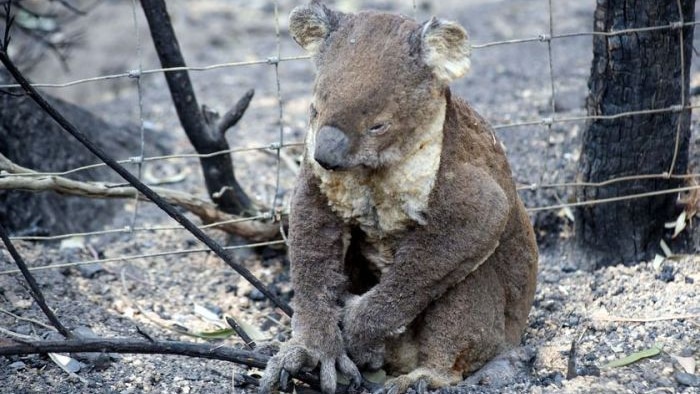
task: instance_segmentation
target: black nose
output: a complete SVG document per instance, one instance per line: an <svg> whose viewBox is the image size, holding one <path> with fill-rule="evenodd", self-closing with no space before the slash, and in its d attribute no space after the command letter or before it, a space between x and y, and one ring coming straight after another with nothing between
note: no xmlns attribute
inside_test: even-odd
<svg viewBox="0 0 700 394"><path fill-rule="evenodd" d="M315 142L314 159L325 169L330 170L341 169L347 165L346 161L349 148L349 140L345 133L339 129L331 126L323 126L318 130Z"/></svg>

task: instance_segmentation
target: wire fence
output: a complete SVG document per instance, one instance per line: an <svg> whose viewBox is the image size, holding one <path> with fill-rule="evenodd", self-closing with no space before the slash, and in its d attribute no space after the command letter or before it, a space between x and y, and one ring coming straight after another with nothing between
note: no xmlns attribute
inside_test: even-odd
<svg viewBox="0 0 700 394"><path fill-rule="evenodd" d="M307 61L309 56L281 57L281 42L280 13L278 1L274 1L275 53L263 59L221 63L200 66L142 69L142 37L137 15L139 11L136 0L132 0L132 12L137 68L119 73L98 76L62 82L37 82L34 87L49 89L60 89L90 83L96 83L118 79L131 79L135 81L138 103L140 149L137 156L121 159L119 164L136 164L139 180L142 175L144 163L157 161L198 159L227 154L257 151L272 151L275 155L276 163L275 168L274 193L269 204L269 211L248 217L226 220L198 226L202 229L209 229L232 223L263 220L278 220L287 213L279 200L282 161L281 152L285 148L303 146L303 142L286 142L284 138L284 115L283 82L280 76L280 68L285 62ZM146 156L144 150L144 109L145 105L142 78L172 71L205 72L213 70L256 66L269 66L274 74L279 131L277 140L264 145L228 149L208 154L186 153L151 156ZM667 171L657 174L642 174L615 178L600 182L570 182L544 183L544 177L548 170L545 159L538 183L517 186L518 190L531 190L605 187L615 183L654 179L689 179L700 178L700 173L682 174L674 173L678 154L681 126L680 115L700 106L686 102L684 89L677 104L664 108L652 108L606 115L556 116L557 96L553 63L552 41L571 38L600 36L609 37L665 30L678 32L682 49L684 28L697 26L700 22L686 20L678 0L679 20L665 25L603 32L595 31L579 31L554 34L552 0L548 0L548 27L546 32L528 37L473 44L474 50L536 42L546 45L550 96L549 116L523 119L512 122L492 125L495 130L515 129L530 126L542 126L549 140L553 125L560 123L600 120L611 120L633 116L668 113L677 113L679 117L672 163ZM137 197L130 225L120 228L46 236L17 236L10 239L26 241L55 241L75 237L102 236L110 234L185 230L180 226L145 225L137 226L138 210ZM658 195L685 192L697 190L700 186L690 186L604 199L570 202L546 206L528 207L528 212L536 212L615 202ZM180 254L209 252L209 248L191 248L153 253L80 261L64 264L31 268L35 270L52 269L96 263L103 263ZM65 176L107 165L102 162L58 172L0 172L0 178L24 177L39 178ZM226 249L237 249L282 244L287 240L280 225L280 240L227 247ZM681 81L685 81L684 56L680 49ZM411 1L413 16L420 17L416 1ZM18 88L17 84L3 84L0 89ZM20 272L16 270L4 270L0 274L10 274Z"/></svg>

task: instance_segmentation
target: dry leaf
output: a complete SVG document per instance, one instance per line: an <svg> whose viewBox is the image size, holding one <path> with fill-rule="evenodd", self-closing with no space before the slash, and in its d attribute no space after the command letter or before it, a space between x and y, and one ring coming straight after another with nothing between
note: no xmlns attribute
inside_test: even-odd
<svg viewBox="0 0 700 394"><path fill-rule="evenodd" d="M567 219L573 223L575 220L575 218L572 210L568 207L565 207L561 209L558 216L562 217L566 217Z"/></svg>
<svg viewBox="0 0 700 394"><path fill-rule="evenodd" d="M672 251L663 239L661 239L660 242L660 246L667 258L673 255Z"/></svg>
<svg viewBox="0 0 700 394"><path fill-rule="evenodd" d="M74 373L79 371L81 367L79 362L71 357L56 353L49 353L50 358L57 364L60 368L69 373Z"/></svg>
<svg viewBox="0 0 700 394"><path fill-rule="evenodd" d="M685 371L686 372L690 374L694 374L696 369L696 362L694 358L692 357L684 357L676 355L671 355L672 359L673 357Z"/></svg>
<svg viewBox="0 0 700 394"><path fill-rule="evenodd" d="M220 322L220 317L214 312L203 306L198 304L194 304L194 314L206 320L216 322Z"/></svg>
<svg viewBox="0 0 700 394"><path fill-rule="evenodd" d="M686 215L687 215L685 211L683 211L678 217L675 223L674 230L674 234L673 232L672 238L674 238L681 232L685 229L686 225Z"/></svg>
<svg viewBox="0 0 700 394"><path fill-rule="evenodd" d="M662 265L665 260L666 259L662 256L658 254L656 254L654 259L652 263L654 270L658 272L659 271L660 271Z"/></svg>
<svg viewBox="0 0 700 394"><path fill-rule="evenodd" d="M256 327L239 318L235 318L241 328L252 340L257 342L262 341L269 340L269 336L265 334Z"/></svg>
<svg viewBox="0 0 700 394"><path fill-rule="evenodd" d="M81 249L85 247L85 237L79 236L74 236L76 237L72 237L64 239L60 242L60 248L61 250L74 248Z"/></svg>

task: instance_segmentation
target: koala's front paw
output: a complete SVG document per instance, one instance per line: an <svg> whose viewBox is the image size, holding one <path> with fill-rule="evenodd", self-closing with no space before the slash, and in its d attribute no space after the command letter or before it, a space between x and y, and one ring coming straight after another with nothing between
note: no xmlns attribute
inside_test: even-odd
<svg viewBox="0 0 700 394"><path fill-rule="evenodd" d="M351 379L353 386L358 387L361 382L361 376L356 366L346 354L342 348L342 342L340 343L339 352L337 347L326 349L314 349L296 340L292 339L282 347L278 353L269 360L260 383L259 394L268 394L274 392L278 385L285 386L290 374L295 374L303 368L308 369L313 369L320 363L320 371L321 389L324 394L331 394L335 393L337 380L336 369Z"/></svg>
<svg viewBox="0 0 700 394"><path fill-rule="evenodd" d="M343 334L346 349L350 357L358 366L374 370L381 368L384 363L385 347L382 339L376 340L367 336L373 329L367 326L367 322L361 318L360 313L362 306L361 297L354 296L347 299L344 307L343 328Z"/></svg>

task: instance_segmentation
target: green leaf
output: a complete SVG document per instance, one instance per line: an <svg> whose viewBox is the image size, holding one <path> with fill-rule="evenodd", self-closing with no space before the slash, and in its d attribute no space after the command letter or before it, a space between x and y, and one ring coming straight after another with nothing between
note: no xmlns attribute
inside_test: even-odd
<svg viewBox="0 0 700 394"><path fill-rule="evenodd" d="M236 334L234 330L230 328L226 328L217 330L193 333L189 333L193 336L205 339L223 339L228 338Z"/></svg>
<svg viewBox="0 0 700 394"><path fill-rule="evenodd" d="M387 379L387 375L385 371L382 369L380 369L376 371L366 371L362 373L363 377L369 381L376 384L383 384L385 383Z"/></svg>
<svg viewBox="0 0 700 394"><path fill-rule="evenodd" d="M651 348L634 353L620 359L614 360L602 366L601 369L606 369L620 367L629 365L639 361L645 358L653 357L661 353L661 349L655 345Z"/></svg>

